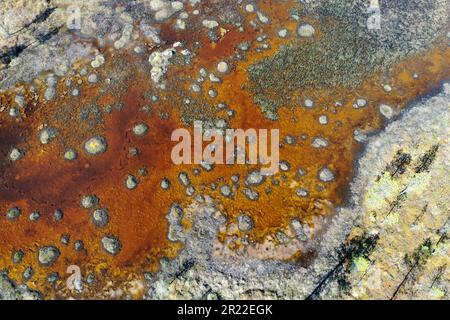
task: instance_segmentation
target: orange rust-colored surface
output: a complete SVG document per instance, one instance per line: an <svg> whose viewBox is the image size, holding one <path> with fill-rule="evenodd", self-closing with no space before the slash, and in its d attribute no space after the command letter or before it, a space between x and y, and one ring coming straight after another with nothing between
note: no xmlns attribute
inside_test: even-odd
<svg viewBox="0 0 450 320"><path fill-rule="evenodd" d="M415 98L431 90L450 73L448 65L450 50L447 45L437 45L426 53L411 57L392 68L388 74L369 75L358 88L304 89L303 96L313 98L317 107L309 111L297 105L287 105L280 109L278 121L268 121L254 102L250 91L240 86L249 83L247 72L249 66L265 57L272 56L287 40L271 37L268 41L271 48L260 53L248 52L244 60L234 65L230 73L222 77L222 83L210 85L218 90L218 97L210 103L225 102L237 112L230 124L231 128L280 129L280 138L288 134L297 137L296 146L284 144L280 151L280 160L287 160L293 168L287 173L279 173L275 178L281 183L274 187L269 179L256 189L261 196L257 202L248 200L239 189L231 200L208 188L211 182L231 183L231 176L238 173L242 179L255 168L243 165L217 165L214 170L195 176L191 171L199 165L172 165L170 151L174 143L170 141L171 131L186 126L180 119L180 101L172 96L170 89L153 103L147 93L153 90L146 56L137 57L130 50L119 54L105 48L106 65L98 71L101 82L95 85L84 83L80 86L81 95L75 98L59 83L57 99L51 102L44 101L42 95L36 100L33 92L27 92L28 105L20 121L9 117L6 111L0 113L0 151L3 159L14 145L26 150L26 157L14 163L2 159L0 167L0 213L17 205L23 212L17 222L0 219L0 269L8 268L12 278L20 281L23 270L31 264L36 275L28 285L38 288L47 287L45 276L53 270L65 275L68 264L81 265L83 272L94 270L106 274L105 279L126 280L143 271L157 270L159 258L175 256L182 245L167 241L166 213L174 201L185 207L193 201L178 182L178 172L187 171L197 192L212 195L231 222L242 212L250 213L256 224L250 235L256 241L289 224L291 218L298 217L311 224L313 215L332 215L332 208L344 203L347 187L353 175L353 164L362 146L353 139L353 131L358 128L374 133L382 127L383 119L378 110L379 103L387 103L399 111ZM176 84L178 89L189 90L189 77L196 78L200 67L214 69L218 62L230 56L239 42L254 40L257 31L239 32L234 26L224 26L223 35L217 43L211 45L206 37L186 32L171 33L164 28L162 33L174 42L195 39L203 44L192 64L184 68L173 66L167 75L168 81ZM290 2L285 2L272 11L267 1L258 4L263 12L271 12L272 23L264 28L264 33L273 34L282 25L295 35L296 23L288 21ZM100 199L100 205L110 211L110 224L101 230L91 223L91 211L80 208L81 196L95 193ZM82 107L95 104L101 109L120 102L123 108L104 115L100 123L90 126L81 123L77 118ZM97 156L88 156L82 149L83 141L97 134L104 136L108 142L108 152ZM56 245L62 256L50 267L41 267L37 261L37 248L43 245ZM122 67L126 76L120 84L120 92L102 91L108 70ZM100 239L105 234L118 235L123 247L119 255L112 257L102 251ZM58 129L58 135L54 142L44 146L38 142L37 133L44 124ZM324 165L334 171L336 179L325 184L317 179L317 172ZM145 122L151 127L146 137L135 137L130 130L137 122ZM136 190L127 190L123 184L128 173L139 177L140 183ZM14 268L10 258L13 250L20 248L25 251L24 262ZM327 148L317 149L311 146L312 138L321 135L331 143ZM78 151L78 159L69 163L61 155L68 146ZM356 109L351 106L359 96L370 101L368 107ZM394 92L386 93L381 86L383 76L388 76ZM309 198L298 198L294 191L300 187L308 188ZM52 214L56 208L64 211L64 220L53 222ZM28 220L28 214L35 210L41 211L42 218L34 222ZM160 181L166 177L172 182L170 191L160 189ZM10 104L14 96L6 91L1 98L2 105ZM85 250L78 252L73 249L73 243L79 239L84 242ZM60 244L61 234L70 234L70 244L66 246ZM329 123L325 126L318 123L319 115L328 115ZM140 151L137 157L131 157L128 150L134 146ZM43 92L42 80L35 80L36 92ZM306 169L307 174L302 177L295 176L298 168ZM143 166L149 171L144 177L138 173ZM151 113L141 111L145 105L151 106ZM211 101L204 89L202 100ZM415 72L421 75L417 80L410 76ZM305 133L308 139L302 141L298 137ZM334 106L337 100L345 103L339 107ZM269 185L272 189L269 195L264 191ZM62 111L67 117L57 117Z"/></svg>

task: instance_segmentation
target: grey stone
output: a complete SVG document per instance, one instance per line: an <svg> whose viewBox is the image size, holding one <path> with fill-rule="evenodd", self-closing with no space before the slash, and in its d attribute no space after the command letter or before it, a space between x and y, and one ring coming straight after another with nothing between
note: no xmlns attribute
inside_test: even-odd
<svg viewBox="0 0 450 320"><path fill-rule="evenodd" d="M74 247L75 251L80 251L84 249L84 242L81 240L76 240L74 244Z"/></svg>
<svg viewBox="0 0 450 320"><path fill-rule="evenodd" d="M256 191L249 188L244 188L243 191L244 195L250 200L255 201L259 199L259 193Z"/></svg>
<svg viewBox="0 0 450 320"><path fill-rule="evenodd" d="M314 27L308 24L303 24L298 27L297 32L300 37L311 37L315 34L315 30Z"/></svg>
<svg viewBox="0 0 450 320"><path fill-rule="evenodd" d="M75 160L77 157L77 153L74 149L70 148L65 151L63 156L65 160L71 161Z"/></svg>
<svg viewBox="0 0 450 320"><path fill-rule="evenodd" d="M6 218L10 220L15 220L20 216L21 212L20 208L16 207L15 207L8 209L6 213Z"/></svg>
<svg viewBox="0 0 450 320"><path fill-rule="evenodd" d="M232 191L229 185L224 185L220 187L220 192L223 196L227 197L231 197L232 195Z"/></svg>
<svg viewBox="0 0 450 320"><path fill-rule="evenodd" d="M103 153L107 150L107 144L106 139L100 136L96 136L87 140L84 145L84 149L87 153L91 155L95 155Z"/></svg>
<svg viewBox="0 0 450 320"><path fill-rule="evenodd" d="M54 128L49 127L42 129L39 133L39 141L43 144L47 144L55 138L57 134L57 130Z"/></svg>
<svg viewBox="0 0 450 320"><path fill-rule="evenodd" d="M296 192L297 196L304 198L304 197L308 197L309 195L309 193L307 189L303 188L298 188Z"/></svg>
<svg viewBox="0 0 450 320"><path fill-rule="evenodd" d="M31 279L34 274L34 272L31 266L28 266L24 271L22 275L23 279L25 280L23 281L27 281Z"/></svg>
<svg viewBox="0 0 450 320"><path fill-rule="evenodd" d="M262 184L265 180L266 177L261 174L259 170L258 170L250 173L247 177L245 181L245 184L249 186L256 186Z"/></svg>
<svg viewBox="0 0 450 320"><path fill-rule="evenodd" d="M95 195L86 195L88 196L84 196L81 201L81 206L86 209L91 209L95 207L99 204L99 198Z"/></svg>
<svg viewBox="0 0 450 320"><path fill-rule="evenodd" d="M64 214L63 214L62 210L58 209L56 210L55 210L53 214L53 218L55 221L59 221L62 220Z"/></svg>
<svg viewBox="0 0 450 320"><path fill-rule="evenodd" d="M182 185L186 186L190 185L191 182L190 181L188 174L185 172L180 172L178 176L179 180Z"/></svg>
<svg viewBox="0 0 450 320"><path fill-rule="evenodd" d="M125 187L130 190L136 189L139 183L139 180L133 175L129 174L125 180Z"/></svg>
<svg viewBox="0 0 450 320"><path fill-rule="evenodd" d="M14 251L12 255L12 262L15 264L17 264L21 263L25 254L24 253L22 250L16 250L18 251Z"/></svg>
<svg viewBox="0 0 450 320"><path fill-rule="evenodd" d="M240 230L245 232L251 230L254 226L253 221L251 217L245 214L242 214L237 217L239 231Z"/></svg>
<svg viewBox="0 0 450 320"><path fill-rule="evenodd" d="M16 161L20 159L24 156L24 152L21 150L17 148L14 148L10 151L9 156L10 160L12 161Z"/></svg>
<svg viewBox="0 0 450 320"><path fill-rule="evenodd" d="M31 221L35 221L39 219L41 215L40 212L36 211L33 211L29 216L29 220Z"/></svg>
<svg viewBox="0 0 450 320"><path fill-rule="evenodd" d="M318 175L319 180L323 181L324 182L329 182L335 179L334 174L329 168L325 167L321 169L320 168Z"/></svg>
<svg viewBox="0 0 450 320"><path fill-rule="evenodd" d="M171 184L169 179L165 178L162 180L161 181L160 185L163 190L165 190L169 189Z"/></svg>
<svg viewBox="0 0 450 320"><path fill-rule="evenodd" d="M149 129L147 124L143 123L139 123L133 127L133 133L138 136L145 136L143 135L147 134L148 130Z"/></svg>

